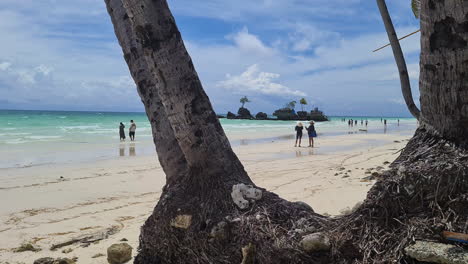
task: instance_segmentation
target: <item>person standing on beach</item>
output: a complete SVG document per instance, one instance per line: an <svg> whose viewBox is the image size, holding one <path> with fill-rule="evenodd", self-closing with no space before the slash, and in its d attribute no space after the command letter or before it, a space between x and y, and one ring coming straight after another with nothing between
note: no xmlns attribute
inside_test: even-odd
<svg viewBox="0 0 468 264"><path fill-rule="evenodd" d="M384 120L384 126L388 125L387 124L387 120L385 118Z"/></svg>
<svg viewBox="0 0 468 264"><path fill-rule="evenodd" d="M133 120L130 120L131 124L129 130L129 136L132 142L133 140L134 142L136 127L136 125Z"/></svg>
<svg viewBox="0 0 468 264"><path fill-rule="evenodd" d="M314 121L310 121L310 125L305 129L308 131L309 141L309 147L314 147L314 137L317 137L317 134L314 125Z"/></svg>
<svg viewBox="0 0 468 264"><path fill-rule="evenodd" d="M367 128L368 124L368 120L365 121L365 125Z"/></svg>
<svg viewBox="0 0 468 264"><path fill-rule="evenodd" d="M124 129L125 127L123 123L121 122L120 121L119 131L120 137L120 141L125 141L125 133Z"/></svg>
<svg viewBox="0 0 468 264"><path fill-rule="evenodd" d="M295 147L297 147L297 144L300 148L301 146L301 141L304 127L303 126L301 122L300 122L296 125L295 129L296 133L296 138ZM299 146L298 144L299 141Z"/></svg>

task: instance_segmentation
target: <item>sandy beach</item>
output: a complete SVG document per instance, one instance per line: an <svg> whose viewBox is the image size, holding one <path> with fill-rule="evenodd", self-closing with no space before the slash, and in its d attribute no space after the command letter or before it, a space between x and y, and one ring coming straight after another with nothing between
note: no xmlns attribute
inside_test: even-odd
<svg viewBox="0 0 468 264"><path fill-rule="evenodd" d="M78 258L78 263L108 263L105 256L107 247L122 240L126 240L137 251L139 228L151 212L159 197L165 178L155 155L142 155L130 156L132 145L127 142L123 151L128 154L122 157L93 162L49 165L20 168L2 169L0 181L0 199L2 203L0 210L0 263L30 263L41 257L59 257ZM293 148L293 141L286 137L256 142L247 140L233 147L256 184L275 192L284 198L293 201L304 201L313 207L316 212L324 214L337 215L345 212L363 200L373 181L366 179L373 172L383 170L398 156L398 151L404 147L412 131L382 134L361 132L318 138L315 148ZM30 243L41 250L37 252L13 252L23 243ZM50 248L54 245L86 237L89 243L72 243L52 251Z"/></svg>

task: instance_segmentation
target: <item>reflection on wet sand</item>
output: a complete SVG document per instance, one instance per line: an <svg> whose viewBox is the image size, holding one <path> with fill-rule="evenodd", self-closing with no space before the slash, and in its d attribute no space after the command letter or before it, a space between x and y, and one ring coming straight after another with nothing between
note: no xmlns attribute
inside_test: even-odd
<svg viewBox="0 0 468 264"><path fill-rule="evenodd" d="M125 156L125 145L121 144L120 143L119 150L119 155L122 156L120 157Z"/></svg>
<svg viewBox="0 0 468 264"><path fill-rule="evenodd" d="M314 152L312 148L309 148L308 151L296 150L296 157L309 156L314 155Z"/></svg>
<svg viewBox="0 0 468 264"><path fill-rule="evenodd" d="M136 155L135 148L135 143L131 143L129 147L129 156L134 156Z"/></svg>
<svg viewBox="0 0 468 264"><path fill-rule="evenodd" d="M128 147L129 156L136 156L136 147L135 143L130 143ZM119 156L124 157L122 156L126 156L125 152L126 148L126 144L120 144L119 147Z"/></svg>

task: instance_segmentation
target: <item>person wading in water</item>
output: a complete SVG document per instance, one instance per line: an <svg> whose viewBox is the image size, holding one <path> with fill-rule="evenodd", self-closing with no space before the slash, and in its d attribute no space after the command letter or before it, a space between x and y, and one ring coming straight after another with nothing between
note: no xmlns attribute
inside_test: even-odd
<svg viewBox="0 0 468 264"><path fill-rule="evenodd" d="M299 122L295 128L296 134L296 138L295 147L297 147L297 144L300 148L301 146L301 141L304 127L303 126L301 122ZM299 146L298 144L299 142Z"/></svg>
<svg viewBox="0 0 468 264"><path fill-rule="evenodd" d="M125 133L124 129L125 127L123 123L121 122L120 121L119 131L120 137L120 141L125 141Z"/></svg>
<svg viewBox="0 0 468 264"><path fill-rule="evenodd" d="M314 121L310 121L310 125L306 129L308 133L309 139L309 147L314 147L314 137L317 137L317 134L314 125Z"/></svg>

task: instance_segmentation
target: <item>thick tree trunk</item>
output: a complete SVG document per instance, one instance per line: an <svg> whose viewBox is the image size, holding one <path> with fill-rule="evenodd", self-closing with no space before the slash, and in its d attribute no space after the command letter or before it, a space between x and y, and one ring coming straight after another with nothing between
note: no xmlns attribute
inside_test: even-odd
<svg viewBox="0 0 468 264"><path fill-rule="evenodd" d="M415 118L419 119L420 111L415 104L413 99L409 77L406 64L402 50L396 33L389 13L386 5L385 0L377 0L377 2L388 36L392 49L399 73L402 93L406 104L410 112Z"/></svg>
<svg viewBox="0 0 468 264"><path fill-rule="evenodd" d="M429 131L437 135L463 145L467 145L468 139L468 21L468 1L464 0L438 1L426 0L421 2L421 50L420 71L421 117L422 124L426 126Z"/></svg>
<svg viewBox="0 0 468 264"><path fill-rule="evenodd" d="M127 14L123 7L122 1L109 1L107 7L112 20L115 26L115 31L121 33L117 34L118 40L123 50L125 60L129 64L133 65L130 72L136 84L145 83L149 98L144 99L146 95L140 94L147 115L151 125L154 142L157 147L158 158L165 173L167 179L176 178L187 174L187 163L185 157L178 144L158 93L156 85L152 79L151 73L147 69L146 62L143 58L141 44L136 41L134 33ZM116 20L122 20L118 24ZM142 89L138 88L138 92Z"/></svg>

